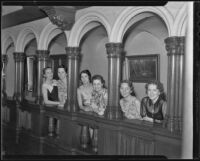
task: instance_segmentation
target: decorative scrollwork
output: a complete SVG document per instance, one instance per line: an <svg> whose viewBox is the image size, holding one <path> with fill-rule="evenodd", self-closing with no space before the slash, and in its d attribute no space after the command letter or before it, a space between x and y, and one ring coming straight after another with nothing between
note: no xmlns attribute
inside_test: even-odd
<svg viewBox="0 0 200 161"><path fill-rule="evenodd" d="M121 43L107 43L106 46L108 57L108 58L110 57L114 58L112 57L120 57L124 54L123 49L123 44Z"/></svg>
<svg viewBox="0 0 200 161"><path fill-rule="evenodd" d="M37 57L38 61L42 61L48 59L49 57L49 51L47 50L38 50L36 51L37 53Z"/></svg>
<svg viewBox="0 0 200 161"><path fill-rule="evenodd" d="M64 31L65 30L71 30L72 27L75 22L75 9L73 8L60 7L59 5L59 7L51 6L40 6L39 8L43 10L48 16L51 22L56 25L62 30Z"/></svg>
<svg viewBox="0 0 200 161"><path fill-rule="evenodd" d="M72 59L75 58L73 59L77 58L77 60L80 56L80 48L78 47L66 47L66 51L67 55L68 58Z"/></svg>
<svg viewBox="0 0 200 161"><path fill-rule="evenodd" d="M8 60L8 56L5 54L4 54L0 57L2 57L2 63L3 63L7 64Z"/></svg>
<svg viewBox="0 0 200 161"><path fill-rule="evenodd" d="M14 59L16 62L23 62L25 59L25 53L21 52L15 52L13 53Z"/></svg>
<svg viewBox="0 0 200 161"><path fill-rule="evenodd" d="M179 37L175 36L173 37L169 37L165 39L166 47L166 49L168 53L168 55L182 55L184 54L185 42L185 37L181 36L183 37Z"/></svg>

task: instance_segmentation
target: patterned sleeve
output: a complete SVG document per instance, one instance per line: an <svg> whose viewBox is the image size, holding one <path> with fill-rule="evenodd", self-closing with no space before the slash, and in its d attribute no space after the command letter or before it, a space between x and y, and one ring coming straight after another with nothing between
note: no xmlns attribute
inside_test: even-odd
<svg viewBox="0 0 200 161"><path fill-rule="evenodd" d="M119 103L122 111L124 112L122 103L122 99L121 98Z"/></svg>
<svg viewBox="0 0 200 161"><path fill-rule="evenodd" d="M145 103L145 98L143 98L141 102L140 109L140 113L141 117L145 117L146 116Z"/></svg>
<svg viewBox="0 0 200 161"><path fill-rule="evenodd" d="M107 106L108 102L108 94L106 89L104 96L104 106Z"/></svg>
<svg viewBox="0 0 200 161"><path fill-rule="evenodd" d="M167 105L167 104L164 100L162 107L162 111L164 119L166 117Z"/></svg>
<svg viewBox="0 0 200 161"><path fill-rule="evenodd" d="M136 109L138 113L138 117L141 117L140 112L141 103L140 102L137 98L135 101L135 103Z"/></svg>

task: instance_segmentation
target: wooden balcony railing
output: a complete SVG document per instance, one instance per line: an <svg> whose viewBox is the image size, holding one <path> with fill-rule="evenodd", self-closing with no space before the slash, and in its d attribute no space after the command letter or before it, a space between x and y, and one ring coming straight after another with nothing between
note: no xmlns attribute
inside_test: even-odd
<svg viewBox="0 0 200 161"><path fill-rule="evenodd" d="M38 147L38 154L57 155L69 155L73 154L82 155L162 155L168 158L181 158L181 135L178 133L171 132L166 128L161 125L141 120L109 120L102 116L99 116L95 114L81 111L74 113L59 109L54 106L42 106L26 102L22 102L20 107L16 107L31 114L31 131L30 136L39 140L37 145Z"/></svg>

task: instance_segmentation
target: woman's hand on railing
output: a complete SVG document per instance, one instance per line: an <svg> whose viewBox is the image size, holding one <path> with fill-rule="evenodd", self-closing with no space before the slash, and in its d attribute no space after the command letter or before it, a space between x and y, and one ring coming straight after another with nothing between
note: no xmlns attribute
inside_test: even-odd
<svg viewBox="0 0 200 161"><path fill-rule="evenodd" d="M84 111L89 112L89 111L93 111L93 109L89 106L84 106Z"/></svg>
<svg viewBox="0 0 200 161"><path fill-rule="evenodd" d="M49 107L57 107L58 105L46 104L44 104L44 106Z"/></svg>
<svg viewBox="0 0 200 161"><path fill-rule="evenodd" d="M60 102L58 105L58 109L64 109L64 102Z"/></svg>
<svg viewBox="0 0 200 161"><path fill-rule="evenodd" d="M153 118L147 117L143 117L143 120L151 122L153 122Z"/></svg>

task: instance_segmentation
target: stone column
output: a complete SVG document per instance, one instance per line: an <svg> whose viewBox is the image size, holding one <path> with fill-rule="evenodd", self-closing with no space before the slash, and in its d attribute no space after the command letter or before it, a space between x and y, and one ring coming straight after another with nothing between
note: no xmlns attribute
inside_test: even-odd
<svg viewBox="0 0 200 161"><path fill-rule="evenodd" d="M168 110L167 115L167 126L168 128L171 132L178 131L180 132L182 129L182 117L183 115L182 110L183 103L182 105L183 99L183 71L184 53L185 41L185 37L179 37L175 36L173 37L169 37L165 39L166 47L168 58L168 69L167 96L167 106Z"/></svg>
<svg viewBox="0 0 200 161"><path fill-rule="evenodd" d="M18 101L16 102L20 102L22 101L24 97L23 92L24 94L24 67L25 53L21 52L14 52L13 54L15 62L15 84L14 97L13 95L14 100Z"/></svg>
<svg viewBox="0 0 200 161"><path fill-rule="evenodd" d="M49 56L49 51L47 50L37 50L36 53L37 51L36 57L37 55L37 94L36 103L41 105L43 102L42 91L43 75L43 70L46 66L47 67L48 60Z"/></svg>
<svg viewBox="0 0 200 161"><path fill-rule="evenodd" d="M8 60L8 56L5 54L4 53L1 57L3 58L1 58L2 62L2 68L1 66L2 72L2 101L3 99L2 105L5 105L7 97L6 90L6 68Z"/></svg>
<svg viewBox="0 0 200 161"><path fill-rule="evenodd" d="M67 98L67 103L65 105L65 109L67 109L67 111L74 112L76 112L78 110L77 99L77 90L79 79L79 64L80 52L80 48L78 47L67 47L66 49L68 65L68 78L67 83L68 81Z"/></svg>
<svg viewBox="0 0 200 161"><path fill-rule="evenodd" d="M108 57L108 104L105 112L105 116L109 119L111 120L116 119L121 119L123 115L122 114L121 108L119 104L120 93L119 90L122 72L121 65L122 67L121 62L123 54L123 45L120 43L107 43L106 46Z"/></svg>

